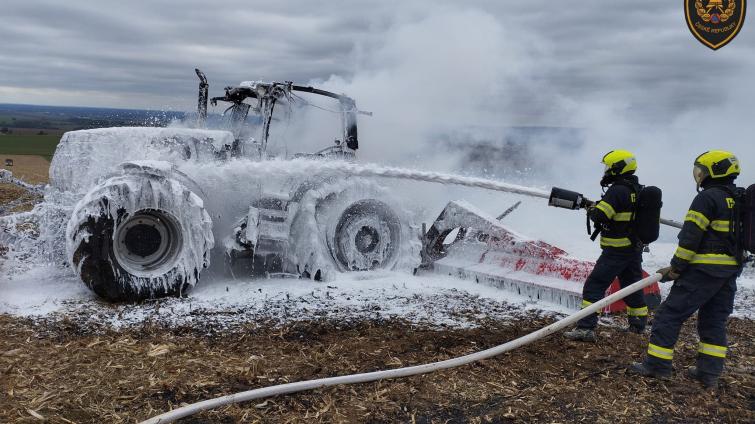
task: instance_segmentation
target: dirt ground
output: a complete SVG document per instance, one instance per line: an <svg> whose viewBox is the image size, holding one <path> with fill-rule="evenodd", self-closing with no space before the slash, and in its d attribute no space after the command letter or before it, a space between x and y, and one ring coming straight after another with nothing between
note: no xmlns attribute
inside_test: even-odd
<svg viewBox="0 0 755 424"><path fill-rule="evenodd" d="M21 179L32 184L40 184L47 183L49 178L49 168L50 164L44 157L33 155L12 155L0 154L0 168L9 170L13 173L14 177ZM13 166L5 166L5 159L13 159Z"/></svg>
<svg viewBox="0 0 755 424"><path fill-rule="evenodd" d="M27 190L21 187L11 184L4 184L0 183L0 206L6 205L11 202L18 200L24 199L28 194Z"/></svg>
<svg viewBox="0 0 755 424"><path fill-rule="evenodd" d="M295 381L418 364L450 358L497 345L546 325L550 320L533 316L505 322L489 322L476 329L421 328L399 321L344 323L321 321L300 322L283 327L248 326L228 333L211 328L163 328L155 323L126 330L98 329L64 321L33 321L0 315L0 422L37 422L41 419L64 423L136 422L179 405L254 388ZM683 376L682 370L693 363L696 344L693 322L686 326L676 354L677 376L667 382L638 378L625 373L626 364L641 359L647 336L625 334L616 329L603 329L599 343L587 344L565 341L559 335L481 363L418 377L326 389L221 408L182 420L186 423L281 422L449 423L462 422L617 422L646 423L689 422L755 422L755 326L752 321L733 319L730 323L730 358L719 391L707 391Z"/></svg>
<svg viewBox="0 0 755 424"><path fill-rule="evenodd" d="M0 184L0 211L4 213L7 207L7 213L21 212L31 210L41 197L18 186L11 184Z"/></svg>

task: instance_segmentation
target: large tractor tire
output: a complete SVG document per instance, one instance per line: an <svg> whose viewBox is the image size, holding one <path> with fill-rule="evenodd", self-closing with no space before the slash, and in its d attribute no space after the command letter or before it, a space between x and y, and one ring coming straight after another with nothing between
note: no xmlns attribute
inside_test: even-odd
<svg viewBox="0 0 755 424"><path fill-rule="evenodd" d="M377 199L360 199L349 204L340 213L334 227L330 229L328 238L330 251L340 269L344 271L363 271L377 269L392 268L396 261L400 248L402 233L401 228L402 224L396 212L386 203Z"/></svg>
<svg viewBox="0 0 755 424"><path fill-rule="evenodd" d="M292 245L294 260L297 264L297 271L304 276L319 280L331 280L334 272L404 269L412 270L420 263L418 230L411 226L409 215L390 195L387 190L366 180L352 180L328 184L309 191L302 197L300 209L292 227Z"/></svg>
<svg viewBox="0 0 755 424"><path fill-rule="evenodd" d="M201 270L209 265L209 253L213 246L212 223L200 198L179 181L180 175L171 173L169 168L154 167L150 164L131 163L124 165L122 174L107 179L96 186L77 204L67 227L67 250L69 261L84 283L100 297L113 302L125 301L130 302L167 296L181 296L197 283Z"/></svg>

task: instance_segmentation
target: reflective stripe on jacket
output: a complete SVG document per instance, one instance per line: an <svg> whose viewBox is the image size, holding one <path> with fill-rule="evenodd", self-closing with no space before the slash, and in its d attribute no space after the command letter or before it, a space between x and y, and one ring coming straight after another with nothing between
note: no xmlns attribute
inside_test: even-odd
<svg viewBox="0 0 755 424"><path fill-rule="evenodd" d="M601 199L589 213L590 219L598 225L603 225L600 240L601 247L605 249L626 250L634 249L634 244L631 237L631 224L636 198L636 193L629 185L639 187L639 183L637 177L633 175L623 176L623 180L611 185Z"/></svg>
<svg viewBox="0 0 755 424"><path fill-rule="evenodd" d="M678 236L679 244L670 263L681 272L692 265L706 272L716 276L725 277L739 271L739 265L737 260L736 243L734 238L732 225L734 202L732 195L735 189L734 184L726 185L708 184L694 199L685 217L683 227Z"/></svg>

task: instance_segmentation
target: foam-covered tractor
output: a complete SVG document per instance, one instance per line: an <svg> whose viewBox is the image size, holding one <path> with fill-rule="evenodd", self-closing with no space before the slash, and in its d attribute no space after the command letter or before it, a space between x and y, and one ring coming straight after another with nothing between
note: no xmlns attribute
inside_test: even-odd
<svg viewBox="0 0 755 424"><path fill-rule="evenodd" d="M338 178L310 165L320 160L355 160L358 144L357 109L353 98L323 90L291 83L246 82L226 89L223 96L209 99L215 106L219 101L230 105L220 118L207 115L207 79L197 70L200 81L199 107L194 128L127 127L74 131L64 134L51 163L51 187L75 197L65 232L67 260L84 283L99 296L110 301L135 301L148 298L182 295L194 286L211 263L217 264L212 269L242 278L254 276L301 277L328 281L334 273L416 266L420 261L418 233L404 210L385 188L372 181L355 178ZM293 129L294 143L272 144L275 127L291 132L291 116L296 108L319 107L337 118L335 140L319 139L317 131ZM317 105L314 99L328 99L330 106ZM312 152L300 152L302 146L314 148ZM209 131L208 125L222 128Z"/></svg>

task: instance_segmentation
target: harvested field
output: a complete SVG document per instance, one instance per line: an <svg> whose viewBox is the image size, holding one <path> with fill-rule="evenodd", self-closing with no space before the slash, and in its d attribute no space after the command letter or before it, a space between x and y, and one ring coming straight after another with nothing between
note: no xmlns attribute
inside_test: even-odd
<svg viewBox="0 0 755 424"><path fill-rule="evenodd" d="M32 184L40 184L47 183L49 178L49 172L50 162L42 156L32 155L24 155L0 154L0 168L9 170L13 173L14 177L21 179ZM13 159L13 166L5 166L5 159Z"/></svg>
<svg viewBox="0 0 755 424"><path fill-rule="evenodd" d="M222 333L210 327L167 328L154 324L118 331L81 326L72 321L37 321L0 315L0 422L36 422L42 417L53 422L134 422L181 404L258 387L328 376L404 366L445 359L487 348L522 335L546 324L550 320L528 315L516 320L488 322L475 329L422 328L399 320L350 322L308 321L277 327L249 326ZM755 327L752 321L735 319L730 322L731 353L720 391L706 391L678 374L671 381L662 382L625 375L625 365L641 358L647 337L605 329L598 344L567 343L558 335L493 360L419 377L334 388L227 407L201 414L183 422L403 422L426 423L463 422L577 422L752 422L755 418ZM695 348L694 321L686 325L678 348L677 371L693 364Z"/></svg>

